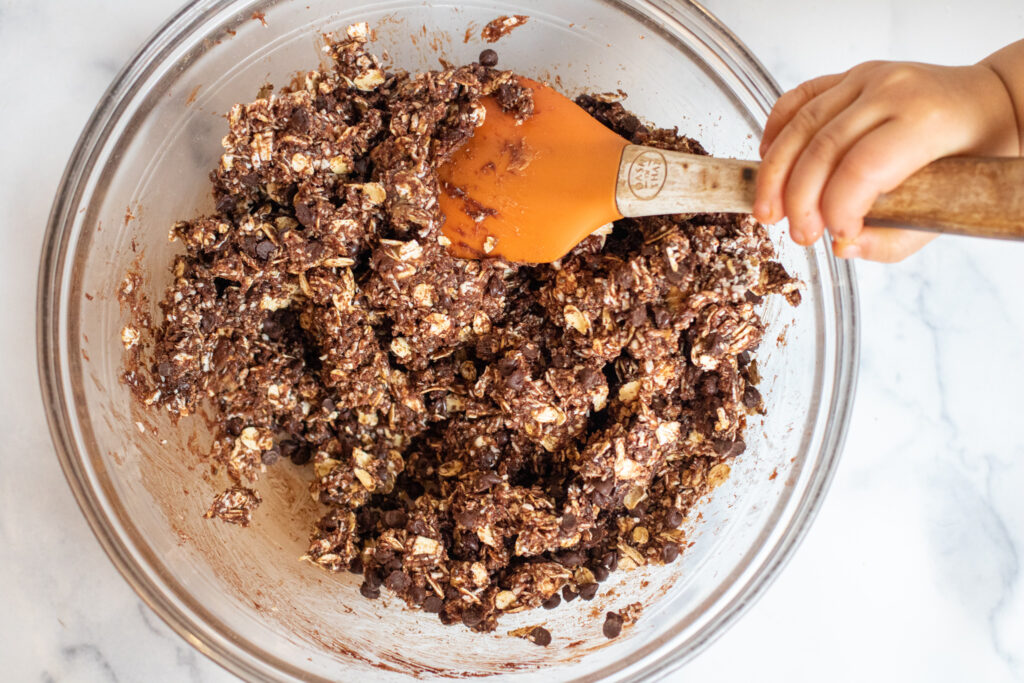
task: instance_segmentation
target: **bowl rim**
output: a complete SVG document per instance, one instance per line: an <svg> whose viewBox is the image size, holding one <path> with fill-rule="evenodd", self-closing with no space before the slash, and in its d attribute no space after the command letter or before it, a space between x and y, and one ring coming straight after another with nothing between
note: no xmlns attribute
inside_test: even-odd
<svg viewBox="0 0 1024 683"><path fill-rule="evenodd" d="M250 651L195 619L146 572L121 538L120 531L95 483L95 477L78 452L71 408L75 403L66 359L61 356L63 324L69 303L64 296L64 265L73 246L69 229L99 155L127 103L162 59L188 41L193 31L232 4L229 0L192 0L167 18L139 47L107 88L85 125L63 172L47 223L38 272L36 337L38 373L51 438L67 482L94 535L116 568L140 598L178 635L227 671L244 678L264 678L270 673L294 675L266 661L254 661ZM658 655L619 670L627 680L661 678L686 663L718 638L762 596L794 554L818 512L835 473L848 430L856 385L860 346L859 301L853 264L836 259L829 250L823 250L825 261L836 280L832 293L837 328L846 334L837 334L831 396L821 396L832 408L821 446L822 456L814 466L791 519L754 572L710 621L704 624L684 648L659 649ZM753 53L709 11L694 0L632 0L666 22L680 24L685 15L695 16L713 32L717 55L741 79L766 113L782 91ZM263 6L263 0L254 0L245 9Z"/></svg>

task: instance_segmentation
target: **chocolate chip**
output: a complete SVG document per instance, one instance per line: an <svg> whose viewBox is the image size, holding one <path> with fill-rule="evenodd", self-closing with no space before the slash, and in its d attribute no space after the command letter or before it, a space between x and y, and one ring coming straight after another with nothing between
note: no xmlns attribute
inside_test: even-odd
<svg viewBox="0 0 1024 683"><path fill-rule="evenodd" d="M360 587L360 594L369 599L376 599L380 597L380 591L379 587L374 587L365 580Z"/></svg>
<svg viewBox="0 0 1024 683"><path fill-rule="evenodd" d="M173 364L166 362L162 362L157 365L157 371L160 376L164 378L170 377L173 371Z"/></svg>
<svg viewBox="0 0 1024 683"><path fill-rule="evenodd" d="M231 195L223 194L216 199L216 211L220 214L229 214L235 210L236 206L236 201Z"/></svg>
<svg viewBox="0 0 1024 683"><path fill-rule="evenodd" d="M225 429L228 435L235 437L237 437L241 434L244 424L240 417L232 417L225 423Z"/></svg>
<svg viewBox="0 0 1024 683"><path fill-rule="evenodd" d="M298 449L298 445L293 439L283 439L278 445L278 446L283 457L291 459Z"/></svg>
<svg viewBox="0 0 1024 683"><path fill-rule="evenodd" d="M571 568L581 566L583 563L585 558L579 551L573 550L567 550L556 555L557 561L566 567L570 567Z"/></svg>
<svg viewBox="0 0 1024 683"><path fill-rule="evenodd" d="M430 613L439 613L443 605L442 599L437 596L432 594L424 599L422 606L423 611Z"/></svg>
<svg viewBox="0 0 1024 683"><path fill-rule="evenodd" d="M411 579L404 571L398 570L393 570L388 576L384 584L391 590L397 593L401 592L408 588L411 584Z"/></svg>
<svg viewBox="0 0 1024 683"><path fill-rule="evenodd" d="M261 453L261 460L264 465L272 465L277 462L280 458L280 453L275 447Z"/></svg>
<svg viewBox="0 0 1024 683"><path fill-rule="evenodd" d="M312 449L308 447L299 447L291 457L293 464L301 466L306 464L312 459Z"/></svg>
<svg viewBox="0 0 1024 683"><path fill-rule="evenodd" d="M570 533L576 529L577 525L577 520L575 515L571 512L563 515L560 525L560 527L563 532Z"/></svg>
<svg viewBox="0 0 1024 683"><path fill-rule="evenodd" d="M394 529L397 528L404 528L408 519L405 511L399 509L386 511L383 515L382 521L386 527Z"/></svg>
<svg viewBox="0 0 1024 683"><path fill-rule="evenodd" d="M665 517L665 522L666 526L673 529L677 528L682 524L684 517L682 513L677 508L672 508L667 513Z"/></svg>
<svg viewBox="0 0 1024 683"><path fill-rule="evenodd" d="M223 369L231 359L232 353L231 342L222 338L217 344L214 351L212 360L215 368L219 370Z"/></svg>
<svg viewBox="0 0 1024 683"><path fill-rule="evenodd" d="M592 569L592 573L594 577L597 582L603 582L608 578L610 573L609 570L601 566L597 566Z"/></svg>
<svg viewBox="0 0 1024 683"><path fill-rule="evenodd" d="M567 585L562 587L562 597L566 602L570 602L574 600L578 597L578 593Z"/></svg>
<svg viewBox="0 0 1024 683"><path fill-rule="evenodd" d="M245 235L239 239L239 246L244 253L250 257L255 257L255 252L256 240L254 236L250 235Z"/></svg>
<svg viewBox="0 0 1024 683"><path fill-rule="evenodd" d="M251 191L258 188L260 180L259 174L255 172L252 172L239 176L239 181L242 185L242 186Z"/></svg>
<svg viewBox="0 0 1024 683"><path fill-rule="evenodd" d="M734 441L720 440L716 440L713 445L716 452L720 457L725 458L734 457L743 453L747 447L745 443L741 438Z"/></svg>
<svg viewBox="0 0 1024 683"><path fill-rule="evenodd" d="M484 615L482 608L476 605L471 605L463 611L462 616L463 624L470 628L473 628L477 626L483 621Z"/></svg>
<svg viewBox="0 0 1024 683"><path fill-rule="evenodd" d="M552 642L552 637L549 631L543 627L537 626L530 633L528 637L529 640L539 646L547 646Z"/></svg>
<svg viewBox="0 0 1024 683"><path fill-rule="evenodd" d="M310 127L310 115L303 107L296 107L292 110L288 124L289 129L300 134L306 133Z"/></svg>
<svg viewBox="0 0 1024 683"><path fill-rule="evenodd" d="M654 315L655 323L658 328L668 328L671 323L671 316L666 308L660 306L654 308Z"/></svg>
<svg viewBox="0 0 1024 683"><path fill-rule="evenodd" d="M667 564L672 562L678 557L679 553L678 545L673 544L667 544L662 548L661 555L662 561Z"/></svg>
<svg viewBox="0 0 1024 683"><path fill-rule="evenodd" d="M612 612L608 612L606 615L606 620L603 626L603 634L610 639L615 638L620 635L623 624L623 618L618 613Z"/></svg>
<svg viewBox="0 0 1024 683"><path fill-rule="evenodd" d="M336 111L338 104L337 99L333 96L329 94L321 94L315 98L313 104L316 109L322 111Z"/></svg>
<svg viewBox="0 0 1024 683"><path fill-rule="evenodd" d="M587 583L579 586L579 594L581 598L588 601L594 598L598 590L598 585L595 581L591 583Z"/></svg>
<svg viewBox="0 0 1024 683"><path fill-rule="evenodd" d="M501 476L496 473L490 471L486 471L479 475L476 481L475 488L477 492L483 492L502 482ZM500 432L496 436L500 435L504 436L507 442L507 434Z"/></svg>
<svg viewBox="0 0 1024 683"><path fill-rule="evenodd" d="M493 67L497 65L498 61L498 53L494 50L489 48L484 50L479 54L478 61L482 66L489 67Z"/></svg>
<svg viewBox="0 0 1024 683"><path fill-rule="evenodd" d="M413 604L418 605L422 605L426 596L426 591L424 587L419 585L413 585L409 591L409 597Z"/></svg>
<svg viewBox="0 0 1024 683"><path fill-rule="evenodd" d="M561 602L561 597L556 593L543 602L543 607L546 609L553 609L559 606Z"/></svg>
<svg viewBox="0 0 1024 683"><path fill-rule="evenodd" d="M383 581L379 573L375 570L365 572L364 583L372 589L379 589L383 582Z"/></svg>
<svg viewBox="0 0 1024 683"><path fill-rule="evenodd" d="M595 482L593 485L595 491L603 496L608 496L614 488L614 479L603 479Z"/></svg>
<svg viewBox="0 0 1024 683"><path fill-rule="evenodd" d="M628 318L630 323L635 327L640 327L646 323L648 319L647 309L645 305L640 305L635 307L631 310Z"/></svg>
<svg viewBox="0 0 1024 683"><path fill-rule="evenodd" d="M576 358L568 353L568 352L562 349L555 349L550 352L552 366L558 368L563 368L570 367Z"/></svg>
<svg viewBox="0 0 1024 683"><path fill-rule="evenodd" d="M601 561L601 566L609 571L614 571L617 569L618 561L618 553L615 551L609 551L602 556Z"/></svg>
<svg viewBox="0 0 1024 683"><path fill-rule="evenodd" d="M505 357L498 361L497 366L499 372L506 377L512 374L518 367L518 365L515 359L511 357Z"/></svg>
<svg viewBox="0 0 1024 683"><path fill-rule="evenodd" d="M364 506L357 511L356 517L358 528L358 532L362 534L370 532L375 528L380 517L379 511L373 508ZM377 559L381 562L386 562L392 555L391 549L378 548L375 552Z"/></svg>
<svg viewBox="0 0 1024 683"><path fill-rule="evenodd" d="M263 322L262 331L270 341L279 341L284 335L284 328L274 319L269 317Z"/></svg>
<svg viewBox="0 0 1024 683"><path fill-rule="evenodd" d="M744 390L742 401L744 406L751 409L759 409L763 404L763 400L760 391L752 385L748 384Z"/></svg>
<svg viewBox="0 0 1024 683"><path fill-rule="evenodd" d="M477 512L470 510L461 510L453 514L454 521L460 526L469 529L475 528L480 520L480 516Z"/></svg>
<svg viewBox="0 0 1024 683"><path fill-rule="evenodd" d="M525 382L526 374L522 369L517 369L506 378L506 384L514 390L518 390L522 388Z"/></svg>
<svg viewBox="0 0 1024 683"><path fill-rule="evenodd" d="M256 244L255 249L256 256L262 260L266 261L277 251L277 247L269 240L264 239Z"/></svg>
<svg viewBox="0 0 1024 683"><path fill-rule="evenodd" d="M493 449L488 449L479 453L477 459L480 467L487 469L494 468L498 463L500 459L500 453Z"/></svg>
<svg viewBox="0 0 1024 683"><path fill-rule="evenodd" d="M762 303L763 297L756 294L748 290L744 295L745 300L756 305Z"/></svg>
<svg viewBox="0 0 1024 683"><path fill-rule="evenodd" d="M295 205L295 217L298 222L305 227L309 228L315 226L315 213L312 207L307 204L300 203Z"/></svg>
<svg viewBox="0 0 1024 683"><path fill-rule="evenodd" d="M348 567L348 572L358 575L363 573L364 567L362 557L358 555L350 561Z"/></svg>

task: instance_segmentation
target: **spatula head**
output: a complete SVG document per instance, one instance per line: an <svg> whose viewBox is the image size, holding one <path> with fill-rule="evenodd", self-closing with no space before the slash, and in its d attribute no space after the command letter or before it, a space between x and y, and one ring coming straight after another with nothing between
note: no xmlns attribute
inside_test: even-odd
<svg viewBox="0 0 1024 683"><path fill-rule="evenodd" d="M438 170L442 185L439 201L445 220L442 231L451 241L450 252L462 258L502 257L514 262L543 263L559 259L600 226L620 218L615 202L615 184L622 151L628 142L599 123L571 100L546 85L522 77L519 82L533 92L534 115L520 123L491 97L482 99L487 115L466 145Z"/></svg>

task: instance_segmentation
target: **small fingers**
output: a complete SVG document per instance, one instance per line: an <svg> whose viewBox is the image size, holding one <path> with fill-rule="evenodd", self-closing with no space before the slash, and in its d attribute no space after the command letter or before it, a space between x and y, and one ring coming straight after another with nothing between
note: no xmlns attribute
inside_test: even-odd
<svg viewBox="0 0 1024 683"><path fill-rule="evenodd" d="M854 242L840 239L833 242L833 253L840 258L855 258L884 263L893 263L901 261L917 251L937 237L938 233L890 228L865 227Z"/></svg>
<svg viewBox="0 0 1024 683"><path fill-rule="evenodd" d="M790 173L784 189L783 203L794 241L808 246L821 237L827 225L821 210L822 194L833 172L850 148L862 137L883 122L881 116L871 107L861 106L855 101L820 129L801 152Z"/></svg>
<svg viewBox="0 0 1024 683"><path fill-rule="evenodd" d="M914 130L908 130L907 125L891 119L878 126L856 141L836 167L821 196L821 212L823 220L835 238L853 240L863 229L865 216L880 194L892 190L914 172L938 156L927 141L915 139Z"/></svg>
<svg viewBox="0 0 1024 683"><path fill-rule="evenodd" d="M819 95L799 109L773 140L765 153L758 173L754 214L762 222L775 223L785 215L783 192L793 167L802 151L821 128L851 104L859 94L857 88L840 86L830 89Z"/></svg>
<svg viewBox="0 0 1024 683"><path fill-rule="evenodd" d="M797 111L810 101L842 80L845 74L831 74L809 80L786 92L779 98L774 106L766 123L759 150L759 154L762 158L779 132L783 129Z"/></svg>

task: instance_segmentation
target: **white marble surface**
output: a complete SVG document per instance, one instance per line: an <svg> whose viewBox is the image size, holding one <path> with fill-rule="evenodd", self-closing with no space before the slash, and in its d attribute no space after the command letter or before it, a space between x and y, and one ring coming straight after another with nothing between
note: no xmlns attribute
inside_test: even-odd
<svg viewBox="0 0 1024 683"><path fill-rule="evenodd" d="M1024 680L1024 431L1019 407L1024 385L1024 307L1016 299L1024 287L1024 246L943 239L901 266L859 266L862 301L863 357L855 414L843 460L827 501L813 529L782 576L739 623L674 678L701 681ZM109 563L78 511L53 454L37 388L34 343L34 290L39 249L49 205L67 157L92 108L122 63L176 5L177 1L0 0L0 158L0 281L4 298L0 348L0 679L16 681L225 681L233 678L182 642L142 604ZM870 58L896 58L955 63L972 60L1024 34L1024 5L1018 0L861 0L851 3L792 0L754 3L743 0L707 0L707 5L751 47L784 86Z"/></svg>

